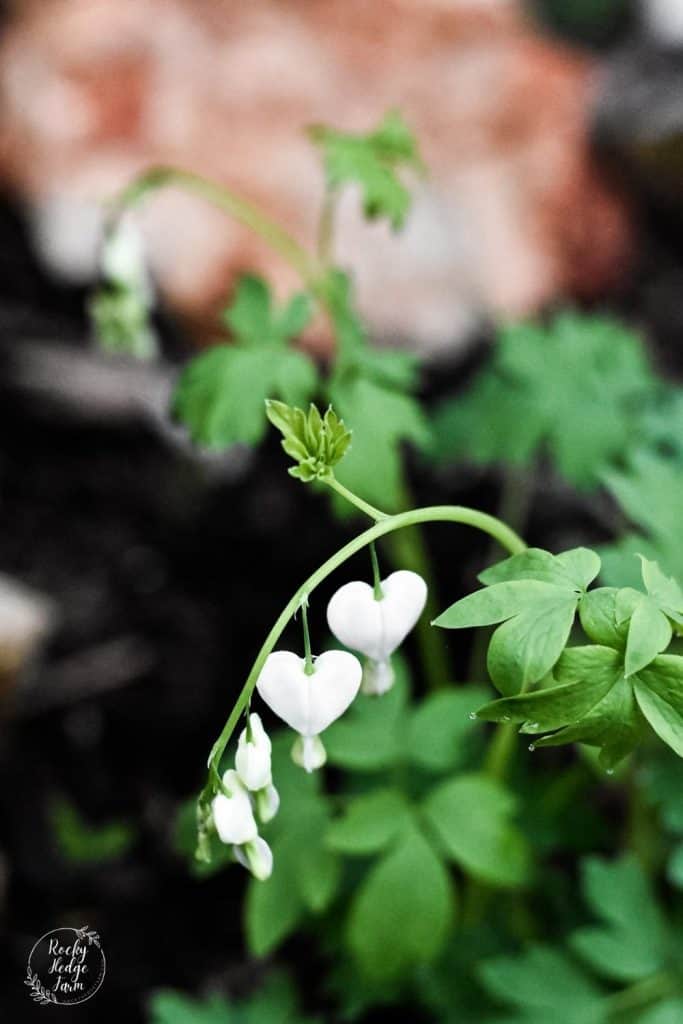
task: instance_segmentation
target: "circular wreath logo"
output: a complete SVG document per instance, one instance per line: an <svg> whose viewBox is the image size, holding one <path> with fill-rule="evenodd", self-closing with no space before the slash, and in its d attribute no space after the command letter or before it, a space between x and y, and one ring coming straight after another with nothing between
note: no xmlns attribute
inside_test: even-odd
<svg viewBox="0 0 683 1024"><path fill-rule="evenodd" d="M31 998L40 1005L74 1005L88 1000L99 990L105 975L106 963L99 935L86 925L79 929L69 928L57 928L43 935L34 945L29 956L25 984L29 987Z"/></svg>

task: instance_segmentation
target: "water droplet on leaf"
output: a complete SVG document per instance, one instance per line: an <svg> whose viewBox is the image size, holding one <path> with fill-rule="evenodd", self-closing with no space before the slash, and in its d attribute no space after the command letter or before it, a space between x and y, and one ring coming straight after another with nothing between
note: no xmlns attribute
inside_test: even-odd
<svg viewBox="0 0 683 1024"><path fill-rule="evenodd" d="M475 711L469 713L469 719L473 721L477 719L477 715Z"/></svg>
<svg viewBox="0 0 683 1024"><path fill-rule="evenodd" d="M534 743L530 743L528 747L529 752L534 752L536 748L536 747Z"/></svg>

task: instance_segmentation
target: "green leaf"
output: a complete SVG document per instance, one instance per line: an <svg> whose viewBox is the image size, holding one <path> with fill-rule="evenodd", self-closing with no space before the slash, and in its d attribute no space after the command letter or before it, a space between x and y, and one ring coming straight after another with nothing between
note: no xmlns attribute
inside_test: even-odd
<svg viewBox="0 0 683 1024"><path fill-rule="evenodd" d="M493 634L489 647L487 662L490 676L501 693L511 695L543 678L553 667L567 642L582 591L600 570L597 555L587 549L577 549L555 556L540 549L529 549L486 570L480 577L487 587L458 601L435 620L434 625L449 628L460 628L504 622Z"/></svg>
<svg viewBox="0 0 683 1024"><path fill-rule="evenodd" d="M644 555L657 561L664 573L683 579L683 549L680 543L680 509L683 505L683 474L679 463L656 452L642 450L633 455L627 469L623 471L612 470L604 474L605 482L626 515L643 532L628 535L614 544L601 549L604 581L618 586L637 585L639 581L638 563L636 556Z"/></svg>
<svg viewBox="0 0 683 1024"><path fill-rule="evenodd" d="M558 597L552 601L527 607L518 615L499 626L492 636L487 657L487 667L492 680L500 692L505 695L516 693L543 678L553 667L562 653L570 634L576 610L576 598Z"/></svg>
<svg viewBox="0 0 683 1024"><path fill-rule="evenodd" d="M326 730L324 740L329 762L352 771L369 772L381 771L402 761L406 752L406 709L408 693L408 681L405 663L396 655L391 659L397 677L393 687L380 698L362 695L357 698L345 715Z"/></svg>
<svg viewBox="0 0 683 1024"><path fill-rule="evenodd" d="M465 761L470 750L470 742L474 724L470 716L485 697L486 688L469 685L431 695L423 699L411 715L407 733L407 753L411 762L428 771L437 773L453 770Z"/></svg>
<svg viewBox="0 0 683 1024"><path fill-rule="evenodd" d="M204 1000L196 999L171 990L162 990L155 993L150 1000L150 1017L149 1024L238 1024L240 1018L236 1010L232 1010L224 996L213 995Z"/></svg>
<svg viewBox="0 0 683 1024"><path fill-rule="evenodd" d="M625 647L628 631L628 625L617 623L615 605L617 592L616 588L601 587L590 591L581 600L579 606L579 613L581 624L588 637L596 644L622 649Z"/></svg>
<svg viewBox="0 0 683 1024"><path fill-rule="evenodd" d="M602 993L592 980L564 954L546 946L536 945L528 948L523 955L516 957L501 957L481 963L478 973L484 986L489 994L504 1003L532 1015L531 1020L558 1021L558 1024L603 1024Z"/></svg>
<svg viewBox="0 0 683 1024"><path fill-rule="evenodd" d="M585 590L597 576L600 570L600 560L598 555L590 549L580 547L568 550L558 555L554 555L544 549L529 548L490 567L479 574L479 580L487 585L517 580L533 580L581 591Z"/></svg>
<svg viewBox="0 0 683 1024"><path fill-rule="evenodd" d="M634 679L635 694L641 711L657 735L680 756L683 757L683 658L675 655L663 655L656 658L648 668L641 670Z"/></svg>
<svg viewBox="0 0 683 1024"><path fill-rule="evenodd" d="M330 849L352 856L363 856L377 852L385 848L402 832L411 824L411 812L402 794L395 789L380 789L356 798L349 803L343 816L332 822L327 831L326 844Z"/></svg>
<svg viewBox="0 0 683 1024"><path fill-rule="evenodd" d="M665 576L661 571L656 561L651 561L640 555L643 581L650 596L661 610L676 621L683 622L683 590L674 578Z"/></svg>
<svg viewBox="0 0 683 1024"><path fill-rule="evenodd" d="M578 722L568 725L560 731L536 740L535 747L539 748L562 745L566 743L581 742L600 748L600 762L607 770L611 770L639 744L643 729L643 720L636 703L631 683L619 674L611 688Z"/></svg>
<svg viewBox="0 0 683 1024"><path fill-rule="evenodd" d="M530 854L524 838L511 821L517 806L515 798L499 783L483 775L461 775L440 785L427 796L423 810L431 825L439 837L448 855L466 871L490 885L509 887L521 886L530 879Z"/></svg>
<svg viewBox="0 0 683 1024"><path fill-rule="evenodd" d="M267 397L279 396L292 405L305 403L313 396L318 384L317 369L307 356L288 347L287 343L303 329L310 315L308 299L302 295L296 295L282 311L275 311L267 284L260 278L246 275L238 284L233 303L223 316L235 339L232 345L217 345L191 360L181 375L172 398L172 412L186 425L194 442L221 449L237 442L256 444L264 437L266 423L264 402Z"/></svg>
<svg viewBox="0 0 683 1024"><path fill-rule="evenodd" d="M412 829L403 835L389 852L371 868L354 897L347 928L348 943L362 973L373 979L391 979L435 958L443 947L453 920L455 893L447 870L426 839L416 830Z"/></svg>
<svg viewBox="0 0 683 1024"><path fill-rule="evenodd" d="M466 458L482 464L501 462L529 465L546 449L562 475L578 486L595 487L603 468L625 454L639 435L639 423L634 411L652 395L654 384L640 338L614 319L565 312L543 327L532 324L520 324L501 329L491 361L478 375L468 393L450 401L438 410L435 425L437 458Z"/></svg>
<svg viewBox="0 0 683 1024"><path fill-rule="evenodd" d="M587 903L602 922L600 926L581 928L570 937L570 947L599 973L609 979L624 982L635 982L660 970L665 964L667 953L667 933L652 887L636 859L628 854L612 863L594 857L585 861L582 868L582 888Z"/></svg>
<svg viewBox="0 0 683 1024"><path fill-rule="evenodd" d="M683 1019L683 999L668 999L664 1002L660 1003L656 1006L652 1007L642 1015L638 1017L636 1024L679 1024Z"/></svg>
<svg viewBox="0 0 683 1024"><path fill-rule="evenodd" d="M68 860L82 864L103 862L116 859L124 855L135 841L136 835L135 830L126 822L111 822L101 825L92 825L83 819L75 806L65 798L59 798L52 802L50 815L52 826L59 851Z"/></svg>
<svg viewBox="0 0 683 1024"><path fill-rule="evenodd" d="M307 325L311 315L310 299L302 293L293 296L282 311L273 309L272 297L268 285L262 278L252 275L243 275L236 286L233 301L223 314L223 320L237 342L243 345L261 347L265 346L284 347L286 343L298 337Z"/></svg>
<svg viewBox="0 0 683 1024"><path fill-rule="evenodd" d="M459 600L439 616L432 624L442 628L455 629L489 625L501 622L521 613L528 607L541 609L548 604L572 599L572 594L568 595L566 588L530 579L522 579L497 583L475 592Z"/></svg>
<svg viewBox="0 0 683 1024"><path fill-rule="evenodd" d="M655 657L668 647L672 636L672 627L665 615L660 611L652 599L642 595L631 616L628 634L625 657L625 673L628 677L639 671L652 662Z"/></svg>
<svg viewBox="0 0 683 1024"><path fill-rule="evenodd" d="M264 436L266 424L264 403L267 397L280 393L290 402L305 402L316 389L316 371L303 354L289 351L242 347L235 345L217 345L191 361L182 373L173 397L173 412L187 427L194 442L218 449L238 442L256 445Z"/></svg>
<svg viewBox="0 0 683 1024"><path fill-rule="evenodd" d="M317 125L310 130L311 137L323 150L327 181L330 189L349 183L359 184L362 192L364 213L369 220L385 216L395 230L403 226L410 204L410 195L396 173L403 168L420 169L420 163L414 138L400 114L394 111L388 113L375 131L365 135L353 135Z"/></svg>

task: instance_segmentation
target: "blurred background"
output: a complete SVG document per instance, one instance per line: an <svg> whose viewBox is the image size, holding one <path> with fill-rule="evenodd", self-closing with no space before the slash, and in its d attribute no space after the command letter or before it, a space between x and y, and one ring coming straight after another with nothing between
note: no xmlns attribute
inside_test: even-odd
<svg viewBox="0 0 683 1024"><path fill-rule="evenodd" d="M393 107L400 110L417 138L427 174L413 182L413 204L403 232L364 221L356 192L345 193L339 212L336 261L351 272L374 345L411 351L421 359L420 396L428 413L465 387L489 353L499 325L571 307L618 317L643 337L648 360L665 382L681 382L683 315L683 6L675 0L251 0L19 0L2 4L0 52L0 708L0 985L3 1020L30 1021L51 1010L32 1006L23 987L26 957L37 936L60 924L97 927L109 961L105 987L92 1002L59 1012L74 1020L150 1022L153 992L170 987L190 996L215 991L243 1000L274 967L298 984L306 1012L336 1021L335 997L325 984L326 942L298 932L265 960L247 954L240 925L246 878L234 868L199 881L189 870L188 844L178 840L178 812L202 784L206 757L266 631L296 584L357 528L288 476L277 441L203 454L167 416L171 388L184 361L225 335L218 319L243 272L261 273L282 299L299 286L293 272L247 231L198 198L170 188L144 205L139 218L157 296L158 359L142 363L106 356L94 345L86 309L97 266L106 202L137 173L154 164L175 165L224 182L259 204L304 244L312 244L324 188L319 158L304 129L321 121L348 132L367 132ZM550 549L614 539L614 498L577 489L542 464L528 496L527 538ZM407 472L417 502L497 506L502 482L498 467L470 464L464 460L436 460L408 451ZM437 532L429 540L443 593L460 595L488 555L485 541ZM302 1019L298 1014L195 1017L179 1012L159 1024ZM302 344L322 364L333 356L326 326L314 321ZM362 1021L405 1019L400 1008L363 1010ZM471 652L453 647L453 672L463 675ZM323 633L323 600L312 618ZM415 1008L415 1021L440 1019Z"/></svg>

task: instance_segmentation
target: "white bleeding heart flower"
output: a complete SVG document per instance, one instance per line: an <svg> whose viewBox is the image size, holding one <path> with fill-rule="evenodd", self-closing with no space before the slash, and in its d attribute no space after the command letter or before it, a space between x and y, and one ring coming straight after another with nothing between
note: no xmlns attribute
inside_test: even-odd
<svg viewBox="0 0 683 1024"><path fill-rule="evenodd" d="M243 845L235 845L233 851L237 861L247 868L256 879L261 881L266 880L270 877L273 867L273 854L267 842L262 837L258 836L253 840Z"/></svg>
<svg viewBox="0 0 683 1024"><path fill-rule="evenodd" d="M271 783L255 794L256 813L260 821L265 824L272 820L276 815L279 809L280 803L280 798L277 789Z"/></svg>
<svg viewBox="0 0 683 1024"><path fill-rule="evenodd" d="M358 693L362 676L362 668L357 658L348 652L334 651L325 652L315 659L312 674L306 674L306 660L291 652L279 651L269 655L256 684L261 697L277 715L306 740L312 741L345 711ZM302 762L309 772L321 764L322 743L318 739L317 743L305 743L305 756L302 748Z"/></svg>
<svg viewBox="0 0 683 1024"><path fill-rule="evenodd" d="M244 788L235 770L228 770L223 777L223 784L230 795L220 793L215 796L212 802L212 814L215 827L221 841L227 844L242 844L255 840L258 834L257 826L248 793Z"/></svg>
<svg viewBox="0 0 683 1024"><path fill-rule="evenodd" d="M325 748L319 736L309 737L299 736L295 742L292 749L291 755L294 762L305 769L309 773L323 766L327 760L327 756Z"/></svg>
<svg viewBox="0 0 683 1024"><path fill-rule="evenodd" d="M260 717L257 713L251 713L249 717L249 725L242 732L239 738L235 761L236 769L241 781L248 790L255 791L262 790L271 783L271 742L262 724Z"/></svg>
<svg viewBox="0 0 683 1024"><path fill-rule="evenodd" d="M363 681L364 692L378 694L386 692L393 683L394 677L390 662L391 656L415 625L425 606L428 588L422 577L412 571L398 570L381 582L382 598L376 599L373 587L363 581L354 581L344 585L335 593L328 604L327 619L329 627L338 640L347 646L364 654L368 658Z"/></svg>

